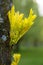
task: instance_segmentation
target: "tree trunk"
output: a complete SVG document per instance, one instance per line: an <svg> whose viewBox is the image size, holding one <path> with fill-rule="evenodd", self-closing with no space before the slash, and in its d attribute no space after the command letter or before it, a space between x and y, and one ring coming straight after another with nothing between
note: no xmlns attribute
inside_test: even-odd
<svg viewBox="0 0 43 65"><path fill-rule="evenodd" d="M7 16L7 13L10 9L12 5L12 4L11 0L0 0L0 65L11 65L11 49L9 44L10 40L10 25L9 20Z"/></svg>

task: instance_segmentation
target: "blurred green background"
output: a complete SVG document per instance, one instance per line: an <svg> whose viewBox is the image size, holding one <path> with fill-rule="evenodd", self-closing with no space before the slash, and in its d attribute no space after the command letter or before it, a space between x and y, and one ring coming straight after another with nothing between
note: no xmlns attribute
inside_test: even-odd
<svg viewBox="0 0 43 65"><path fill-rule="evenodd" d="M34 12L37 16L36 20L35 20L33 25L29 31L21 38L17 45L18 54L19 53L21 53L21 59L19 65L43 65L43 16L41 16L39 15L38 6L36 2L34 1L36 0L13 0L13 1L15 8L16 11L20 11L20 13L24 13L24 14L26 18L29 14L30 9L32 8Z"/></svg>

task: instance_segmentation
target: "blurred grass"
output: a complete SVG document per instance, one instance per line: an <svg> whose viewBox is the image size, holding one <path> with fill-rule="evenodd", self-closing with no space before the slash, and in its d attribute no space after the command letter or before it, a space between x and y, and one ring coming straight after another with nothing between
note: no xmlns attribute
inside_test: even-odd
<svg viewBox="0 0 43 65"><path fill-rule="evenodd" d="M24 48L20 50L21 56L22 54L21 59L19 65L43 65L43 48L37 47L35 48L34 46L33 48L29 48L27 49L25 48L24 50Z"/></svg>
<svg viewBox="0 0 43 65"><path fill-rule="evenodd" d="M37 14L37 19L35 20L33 27L29 30L29 32L27 32L27 34L21 39L21 42L20 42L21 44L20 45L23 45L23 47L22 46L20 46L21 49L20 49L20 52L22 56L21 57L20 63L18 65L43 65L43 47L41 47L42 45L41 45L41 40L43 45L43 17L41 17L39 15L37 4L33 2L33 0L26 0L27 1L25 6L21 5L23 0L13 0L15 6L16 11L20 11L20 13L23 12L25 14L25 16L28 16L29 11L31 7L33 9L35 14ZM30 47L29 45L31 45L32 46L32 42L33 42L33 44L35 44L35 42L39 42L38 47L31 47L31 48L27 48ZM26 48L24 48L24 45L26 46ZM34 42L34 40L38 40ZM33 38L31 39L31 38ZM29 42L29 41L31 41ZM31 44L30 43L31 42ZM25 0L24 0L25 1ZM20 2L20 3L19 2ZM33 41L32 40L33 40ZM27 46L28 46L28 47Z"/></svg>

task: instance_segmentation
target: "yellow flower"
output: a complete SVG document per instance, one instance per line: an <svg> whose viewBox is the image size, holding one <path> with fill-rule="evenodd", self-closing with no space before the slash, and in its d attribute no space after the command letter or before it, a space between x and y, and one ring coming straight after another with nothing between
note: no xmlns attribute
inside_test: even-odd
<svg viewBox="0 0 43 65"><path fill-rule="evenodd" d="M11 64L12 65L18 65L18 64L20 60L21 55L19 54L14 54L13 56L13 60Z"/></svg>
<svg viewBox="0 0 43 65"><path fill-rule="evenodd" d="M17 65L17 63L13 61L11 64L12 65Z"/></svg>
<svg viewBox="0 0 43 65"><path fill-rule="evenodd" d="M8 13L8 17L10 22L10 36L11 40L10 43L11 45L15 43L16 44L21 37L28 31L34 22L33 23L34 19L35 21L36 15L33 14L33 10L31 9L30 8L30 13L28 17L26 18L24 18L24 14L20 14L19 12L15 12L15 9L13 5L11 9Z"/></svg>

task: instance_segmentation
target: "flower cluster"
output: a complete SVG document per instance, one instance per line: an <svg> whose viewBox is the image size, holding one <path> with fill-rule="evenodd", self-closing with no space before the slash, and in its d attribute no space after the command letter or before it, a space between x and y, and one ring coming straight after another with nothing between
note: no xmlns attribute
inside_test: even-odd
<svg viewBox="0 0 43 65"><path fill-rule="evenodd" d="M10 39L11 37L10 45L15 44L16 44L21 37L28 31L34 22L33 22L36 17L37 16L33 14L33 10L31 9L30 8L30 13L28 17L26 18L24 18L24 14L22 13L20 14L19 12L15 12L15 9L13 5L11 9L8 13L8 17L10 22ZM11 64L12 65L18 65L18 63L20 59L21 55L19 54L14 54L13 56L13 60Z"/></svg>
<svg viewBox="0 0 43 65"><path fill-rule="evenodd" d="M15 43L16 44L21 37L28 31L34 22L33 21L36 17L37 16L33 14L33 10L31 9L30 8L30 13L28 17L26 18L24 18L24 14L21 13L21 15L19 12L15 12L15 9L13 5L11 9L8 13L8 17L10 22L10 36L11 40L10 43L11 45Z"/></svg>
<svg viewBox="0 0 43 65"><path fill-rule="evenodd" d="M18 65L21 55L19 54L14 54L13 56L13 60L11 64L12 65Z"/></svg>

